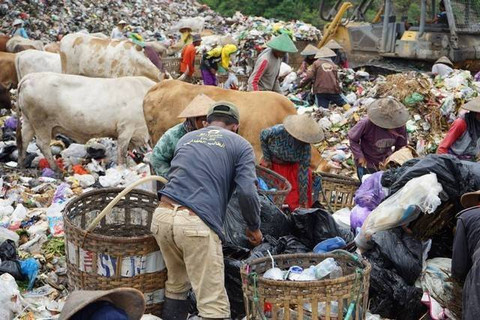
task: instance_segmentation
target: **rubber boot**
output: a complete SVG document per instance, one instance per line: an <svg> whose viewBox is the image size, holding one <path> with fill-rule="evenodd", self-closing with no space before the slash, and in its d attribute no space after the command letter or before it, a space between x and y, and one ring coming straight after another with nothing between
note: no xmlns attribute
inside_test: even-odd
<svg viewBox="0 0 480 320"><path fill-rule="evenodd" d="M165 297L165 301L163 306L162 315L162 320L184 320L188 317L189 302L186 300L178 300L172 299Z"/></svg>

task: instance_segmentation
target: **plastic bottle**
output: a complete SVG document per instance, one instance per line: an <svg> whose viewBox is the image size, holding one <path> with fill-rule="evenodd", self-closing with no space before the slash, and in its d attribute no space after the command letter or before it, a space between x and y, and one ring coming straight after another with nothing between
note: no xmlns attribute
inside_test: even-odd
<svg viewBox="0 0 480 320"><path fill-rule="evenodd" d="M338 266L336 262L333 258L327 258L317 265L315 267L315 274L316 278L320 280L324 278L337 268Z"/></svg>

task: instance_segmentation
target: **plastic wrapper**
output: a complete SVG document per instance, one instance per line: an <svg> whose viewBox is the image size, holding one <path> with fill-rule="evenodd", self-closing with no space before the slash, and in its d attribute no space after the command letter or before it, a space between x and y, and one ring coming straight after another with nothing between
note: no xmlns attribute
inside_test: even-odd
<svg viewBox="0 0 480 320"><path fill-rule="evenodd" d="M410 180L403 188L383 202L374 210L367 217L356 239L357 246L365 249L365 242L375 233L379 231L386 230L408 223L416 219L421 212L428 213L433 213L441 203L439 195L442 190L442 185L438 183L435 173L431 173L426 175Z"/></svg>
<svg viewBox="0 0 480 320"><path fill-rule="evenodd" d="M53 203L47 210L47 219L49 227L50 233L51 234L56 237L63 237L64 233L64 228L62 212L65 206L65 204Z"/></svg>

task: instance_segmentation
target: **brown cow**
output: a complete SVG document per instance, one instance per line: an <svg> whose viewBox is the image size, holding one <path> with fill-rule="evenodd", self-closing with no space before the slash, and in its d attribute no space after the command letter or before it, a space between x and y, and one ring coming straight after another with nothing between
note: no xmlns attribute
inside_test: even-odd
<svg viewBox="0 0 480 320"><path fill-rule="evenodd" d="M0 85L0 108L11 109L11 102L9 90L6 87L1 84Z"/></svg>
<svg viewBox="0 0 480 320"><path fill-rule="evenodd" d="M17 75L15 65L15 54L11 53L4 52L0 52L0 83L4 85L7 88L16 87L18 83Z"/></svg>
<svg viewBox="0 0 480 320"><path fill-rule="evenodd" d="M154 146L164 132L181 121L177 117L181 112L194 97L201 93L205 94L216 101L224 100L232 102L238 106L240 114L240 128L239 133L252 144L258 161L262 154L259 137L262 130L271 126L282 123L286 116L297 113L293 103L285 97L277 93L265 91L261 92L246 92L222 89L218 87L195 85L176 80L165 80L150 89L145 96L143 107L145 118L151 139L152 146ZM320 162L320 155L315 150L312 154L312 163L315 169Z"/></svg>
<svg viewBox="0 0 480 320"><path fill-rule="evenodd" d="M8 41L11 38L7 35L0 35L0 52L6 52L7 50L6 45Z"/></svg>

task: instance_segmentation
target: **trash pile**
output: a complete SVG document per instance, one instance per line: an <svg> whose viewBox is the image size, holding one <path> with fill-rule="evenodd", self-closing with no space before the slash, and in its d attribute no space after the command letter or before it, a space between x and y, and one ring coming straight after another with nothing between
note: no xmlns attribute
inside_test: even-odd
<svg viewBox="0 0 480 320"><path fill-rule="evenodd" d="M0 164L0 288L0 302L8 296L7 320L13 312L29 319L38 318L50 318L61 311L64 301L69 292L65 254L64 231L62 211L69 200L87 191L97 188L123 187L150 174L149 166L133 153L129 159L129 167L117 166L116 161L116 143L110 139L93 139L84 145L75 143L65 137L59 136L51 143L51 150L56 156L56 165L64 170L56 171L51 168L34 143L29 145L26 165L31 169L18 169L16 161L18 157L14 141L3 141L0 149L4 163ZM4 135L10 128L8 123L12 122L10 117L5 120L3 130L4 138L10 139L10 134ZM143 185L144 190L153 191L153 185ZM19 295L21 299L9 301L12 295Z"/></svg>
<svg viewBox="0 0 480 320"><path fill-rule="evenodd" d="M351 231L355 233L355 243L359 252L372 264L369 295L370 303L369 311L384 318L401 319L419 319L428 312L432 319L455 319L454 310L448 310L454 298L451 279L451 263L454 228L456 220L455 215L463 209L459 202L462 194L480 189L480 163L464 161L450 155L427 155L426 157L412 159L399 166L367 176L355 194L355 207L340 210L331 216L339 223L347 224ZM344 217L349 215L350 221Z"/></svg>
<svg viewBox="0 0 480 320"><path fill-rule="evenodd" d="M396 98L406 105L410 112L411 117L406 126L408 135L409 144L420 157L435 152L450 124L462 113L461 106L478 95L480 83L475 82L470 72L462 70L456 70L445 79L438 76L433 79L425 74L416 72L402 73L385 76L380 75L376 77L371 76L365 71L355 71L351 69L344 69L339 75L343 85L343 94L352 108L345 110L341 107L336 107L326 110L317 108L307 92L295 89L294 82L286 86L289 91L288 97L297 107L298 113L311 113L324 130L326 138L322 143L316 146L323 158L328 164L323 170L350 176L354 176L354 165L353 156L348 147L348 132L360 119L366 115L366 107L376 99L391 96Z"/></svg>
<svg viewBox="0 0 480 320"><path fill-rule="evenodd" d="M0 32L8 33L14 20L18 18L25 20L25 27L32 38L47 42L56 41L59 34L63 35L84 30L90 33L102 33L108 36L119 20L125 20L131 27L133 32L139 33L147 40L169 41L179 30L182 22L188 20L188 24L192 26L195 32L204 32L204 35L229 35L238 41L255 40L258 45L264 44L269 37L281 29L287 30L298 40L317 41L320 37L320 31L312 25L298 21L289 23L261 17L253 17L245 16L238 12L231 17L223 17L208 7L193 0L183 1L156 0L126 1L113 0L100 3L96 1L73 1L69 0L58 3L44 0L42 1L7 1L0 4L0 14L2 21Z"/></svg>
<svg viewBox="0 0 480 320"><path fill-rule="evenodd" d="M261 209L261 231L265 238L262 244L252 249L245 235L245 230L247 226L243 220L235 192L227 209L227 213L225 217L224 230L226 240L223 247L225 268L225 281L233 318L240 318L245 316L245 312L240 271L242 264L247 263L255 259L272 255L314 252L328 252L338 249L346 249L348 244L352 244L354 237L351 231L340 226L329 212L320 208L304 209L298 209L287 216L269 200L267 196L260 195ZM329 260L319 266L300 270L298 267L285 270L272 271L275 278L279 280L287 278L293 281L312 281L318 277L325 278L341 276L333 261Z"/></svg>

